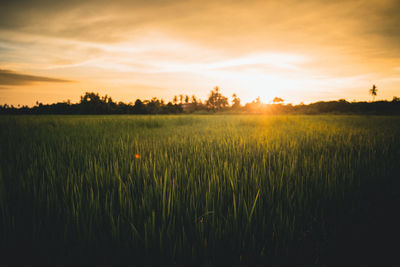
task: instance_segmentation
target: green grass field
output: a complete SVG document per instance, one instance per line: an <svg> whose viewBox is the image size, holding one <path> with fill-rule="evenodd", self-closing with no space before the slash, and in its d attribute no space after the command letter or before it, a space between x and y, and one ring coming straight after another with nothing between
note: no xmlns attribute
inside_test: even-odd
<svg viewBox="0 0 400 267"><path fill-rule="evenodd" d="M10 265L18 265L24 262L71 266L84 265L127 265L131 266L152 265L196 265L219 266L240 265L299 266L322 265L344 266L344 259L350 257L347 264L391 260L392 238L398 234L396 217L399 203L400 151L400 117L360 116L280 116L212 115L184 116L0 116L0 232L3 261Z"/></svg>

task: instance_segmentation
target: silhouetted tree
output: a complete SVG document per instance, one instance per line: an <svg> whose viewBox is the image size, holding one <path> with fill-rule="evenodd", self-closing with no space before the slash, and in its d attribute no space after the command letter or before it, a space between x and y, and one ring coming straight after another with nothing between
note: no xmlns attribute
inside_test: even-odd
<svg viewBox="0 0 400 267"><path fill-rule="evenodd" d="M155 97L153 97L147 104L147 110L150 114L154 114L161 113L162 107L162 102Z"/></svg>
<svg viewBox="0 0 400 267"><path fill-rule="evenodd" d="M197 99L195 95L192 95L191 100L192 109L193 111L197 110L199 106L197 105L199 104Z"/></svg>
<svg viewBox="0 0 400 267"><path fill-rule="evenodd" d="M255 113L261 113L262 111L263 106L261 100L259 96L257 98L250 103L246 103L245 107L244 105L244 110L248 112Z"/></svg>
<svg viewBox="0 0 400 267"><path fill-rule="evenodd" d="M185 97L185 103L188 104L190 100L189 96L187 94Z"/></svg>
<svg viewBox="0 0 400 267"><path fill-rule="evenodd" d="M79 104L81 109L82 114L83 113L90 114L105 114L109 113L111 107L115 107L115 103L106 95L102 98L98 93L90 92L86 92L82 97L81 95L81 100Z"/></svg>
<svg viewBox="0 0 400 267"><path fill-rule="evenodd" d="M239 109L241 106L241 101L239 97L234 93L232 96L232 109Z"/></svg>
<svg viewBox="0 0 400 267"><path fill-rule="evenodd" d="M193 95L189 104L174 104L170 102L166 105L163 99L158 99L155 97L150 100L144 100L136 99L135 104L131 103L126 104L122 102L115 103L109 95L101 96L97 93L91 92L87 92L83 95L78 103L72 103L69 100L52 104L44 104L37 101L35 106L32 107L17 105L17 107L5 104L0 106L0 114L150 114L190 113L197 110L206 109L215 111L220 110L228 106L227 98L221 95L218 86L212 90L208 99L205 104ZM295 106L291 105L266 105L261 103L260 97L240 108L242 112L273 114L317 114L334 113L357 114L375 114L400 115L400 98L395 96L392 101L364 102L355 102L350 103L343 99L326 102L322 101L305 105L301 103ZM232 108L240 105L240 99L233 93ZM279 103L276 98L274 103Z"/></svg>
<svg viewBox="0 0 400 267"><path fill-rule="evenodd" d="M192 104L197 105L197 101L198 103L196 96L194 95L192 95L191 100Z"/></svg>
<svg viewBox="0 0 400 267"><path fill-rule="evenodd" d="M273 99L273 103L281 103L285 101L281 98L277 97L276 97Z"/></svg>
<svg viewBox="0 0 400 267"><path fill-rule="evenodd" d="M215 90L211 90L209 97L206 103L207 107L209 110L213 110L214 112L222 109L228 106L228 101L227 97L226 97L221 94L218 86L217 86L213 89Z"/></svg>
<svg viewBox="0 0 400 267"><path fill-rule="evenodd" d="M147 112L146 107L143 102L139 99L138 98L135 102L135 104L133 108L135 114L146 114Z"/></svg>
<svg viewBox="0 0 400 267"><path fill-rule="evenodd" d="M375 100L375 98L377 94L378 89L377 88L375 84L374 84L370 90L369 89L369 93L372 95L373 99L373 103Z"/></svg>

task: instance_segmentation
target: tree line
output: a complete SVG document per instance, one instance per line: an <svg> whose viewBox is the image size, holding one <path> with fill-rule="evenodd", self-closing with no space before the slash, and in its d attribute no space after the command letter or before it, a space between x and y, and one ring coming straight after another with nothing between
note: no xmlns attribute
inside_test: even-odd
<svg viewBox="0 0 400 267"><path fill-rule="evenodd" d="M155 97L149 100L143 100L138 99L133 103L116 102L108 95L102 96L94 92L86 92L80 99L79 103L71 103L69 100L52 104L44 104L37 102L35 106L31 107L26 106L18 107L6 105L0 105L0 114L171 114L194 113L214 113L218 112L233 113L250 113L273 114L322 114L327 113L350 114L400 114L400 97L393 97L393 101L353 102L349 102L343 99L336 101L321 101L307 105L301 104L297 105L287 104L283 104L284 100L280 97L276 97L272 100L272 104L265 104L261 102L260 97L249 103L242 105L240 98L235 94L232 95L230 105L228 97L222 95L219 87L215 87L210 93L208 99L204 102L193 94L192 96L184 95L174 96L173 100L166 103L163 99L159 99ZM377 90L375 84L370 92L375 98Z"/></svg>

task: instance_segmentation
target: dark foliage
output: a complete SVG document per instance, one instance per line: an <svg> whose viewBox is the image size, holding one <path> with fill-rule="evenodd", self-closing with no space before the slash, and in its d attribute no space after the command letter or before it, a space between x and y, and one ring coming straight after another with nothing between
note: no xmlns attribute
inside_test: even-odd
<svg viewBox="0 0 400 267"><path fill-rule="evenodd" d="M296 105L289 104L285 105L281 104L262 104L256 101L246 104L243 109L244 112L252 113L275 114L351 114L383 115L396 115L400 114L400 102L395 96L392 101L362 102L348 102L343 99L336 101L330 101L326 102L322 101L313 103L306 105L302 104Z"/></svg>
<svg viewBox="0 0 400 267"><path fill-rule="evenodd" d="M217 86L210 94L209 98L204 104L193 95L192 97L180 95L180 102L176 96L172 102L165 103L164 100L154 97L150 100L143 100L138 99L133 103L114 102L110 96L101 96L97 93L91 92L87 92L82 96L79 103L72 103L67 101L51 104L44 104L37 102L35 106L31 107L26 106L18 107L6 105L0 105L0 114L174 114L200 112L215 112L219 111L240 113L281 114L356 114L387 115L400 114L400 101L398 97L394 96L392 101L360 102L348 102L343 99L325 102L323 101L312 103L307 105L301 104L297 105L287 104L281 104L283 99L276 97L273 101L274 104L263 104L259 98L241 107L240 99L234 93L233 97L232 106L229 106L227 98L221 94Z"/></svg>
<svg viewBox="0 0 400 267"><path fill-rule="evenodd" d="M130 103L114 102L111 97L105 96L101 96L97 93L91 92L86 92L84 96L81 96L81 99L79 103L73 104L68 101L61 102L53 104L48 104L36 103L36 105L31 108L25 106L18 108L6 104L3 106L0 105L0 113L5 114L173 114L182 112L182 104L173 104L170 102L166 104L161 100L154 98L149 101L142 101L138 98L134 104Z"/></svg>

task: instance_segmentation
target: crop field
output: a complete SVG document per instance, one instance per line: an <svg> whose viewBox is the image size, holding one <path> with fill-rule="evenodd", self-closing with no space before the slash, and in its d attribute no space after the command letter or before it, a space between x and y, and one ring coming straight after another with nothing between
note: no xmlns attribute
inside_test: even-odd
<svg viewBox="0 0 400 267"><path fill-rule="evenodd" d="M400 188L400 116L264 116L234 115L128 116L0 116L0 237L2 262L11 266L38 263L42 266L163 266L168 265L191 266L254 266L339 266L369 263L390 265L398 249Z"/></svg>

